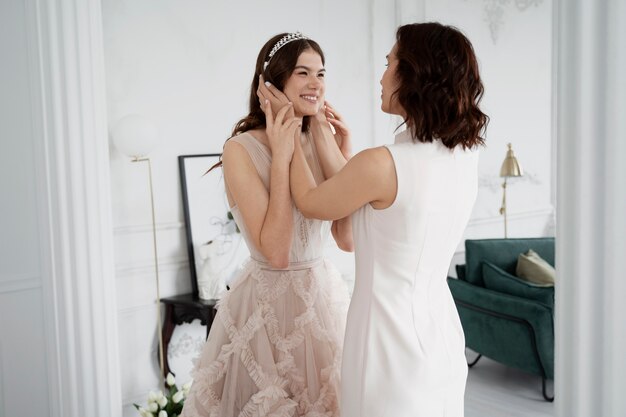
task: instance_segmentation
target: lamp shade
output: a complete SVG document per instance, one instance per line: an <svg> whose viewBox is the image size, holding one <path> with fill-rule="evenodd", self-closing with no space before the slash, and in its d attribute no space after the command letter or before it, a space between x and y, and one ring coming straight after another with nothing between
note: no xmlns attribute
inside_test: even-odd
<svg viewBox="0 0 626 417"><path fill-rule="evenodd" d="M508 146L508 150L505 158L502 164L500 172L500 177L518 177L523 176L523 172L522 168L516 158L512 149L512 146L509 142Z"/></svg>
<svg viewBox="0 0 626 417"><path fill-rule="evenodd" d="M150 153L158 144L158 132L156 126L148 119L142 116L136 114L132 114L126 116L119 120L112 130L111 133L114 145L119 151L128 156L137 158L144 157Z"/></svg>

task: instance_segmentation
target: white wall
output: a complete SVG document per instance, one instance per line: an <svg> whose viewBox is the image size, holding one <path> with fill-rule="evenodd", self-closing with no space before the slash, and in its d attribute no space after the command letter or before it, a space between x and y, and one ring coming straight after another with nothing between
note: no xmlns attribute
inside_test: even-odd
<svg viewBox="0 0 626 417"><path fill-rule="evenodd" d="M33 130L36 118L32 111L35 105L32 100L26 8L21 0L0 1L0 52L3 62L0 68L0 191L2 197L0 221L0 415L47 415L50 406L47 389L48 371L42 289L43 275L40 247L40 235L35 154L38 139Z"/></svg>
<svg viewBox="0 0 626 417"><path fill-rule="evenodd" d="M489 3L481 0L427 1L426 15L428 19L438 20L458 27L472 40L478 57L485 86L483 109L491 117L487 137L487 145L482 154L480 166L481 188L473 219L484 219L497 215L501 198L499 171L506 152L506 144L510 141L525 172L524 178L510 180L507 197L510 216L551 208L551 102L551 64L552 10L550 2L546 1L525 10L519 10L511 3L500 6L503 13L495 41L489 28L487 9ZM509 236L519 236L537 231L527 232L524 227L516 227L516 221L512 219Z"/></svg>
<svg viewBox="0 0 626 417"><path fill-rule="evenodd" d="M464 32L472 42L477 55L484 84L483 110L490 116L486 139L486 147L482 150L479 168L479 195L464 238L504 238L503 218L499 214L502 196L502 180L499 176L500 166L505 157L508 143L512 143L517 158L524 170L524 177L507 180L508 237L527 237L554 236L553 143L552 128L552 5L550 0L530 2L527 8L518 8L515 2L493 2L482 0L429 0L424 3L424 21L437 21L455 26ZM460 245L451 266L464 262L464 246ZM409 23L407 19L401 17L402 23ZM455 275L452 266L450 274Z"/></svg>
<svg viewBox="0 0 626 417"><path fill-rule="evenodd" d="M379 80L384 68L385 56L393 44L396 25L424 19L456 25L467 34L476 48L485 85L484 109L491 117L486 146L481 155L479 195L466 238L502 237L502 220L498 213L501 197L499 169L506 152L506 143L511 141L527 176L508 185L509 236L540 236L552 233L551 43L552 25L551 1L539 2L525 10L518 10L513 2L498 2L502 13L495 40L486 13L490 2L482 0L396 1L392 4L383 0L301 3L289 1L219 3L196 1L103 0L103 12L109 122L111 126L127 113L139 113L152 119L160 129L162 145L151 155L155 172L155 188L162 296L190 292L176 159L176 155L219 152L234 123L245 113L255 57L266 39L279 32L299 30L318 41L327 55L327 98L344 114L352 129L356 150L390 141L397 121L379 111ZM155 339L156 319L148 187L145 167L132 163L112 149L111 165L123 396L127 415L132 415L131 402L145 402L145 393L156 385ZM186 325L177 330L171 343L170 361L184 383L196 348L202 344L203 328ZM352 272L352 258L329 248L329 253L348 277ZM464 255L461 245L453 263L461 263Z"/></svg>

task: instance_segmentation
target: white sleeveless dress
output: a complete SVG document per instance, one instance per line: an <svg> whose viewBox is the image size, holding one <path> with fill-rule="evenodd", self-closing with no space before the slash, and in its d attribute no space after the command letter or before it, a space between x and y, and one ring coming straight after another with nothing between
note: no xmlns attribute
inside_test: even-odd
<svg viewBox="0 0 626 417"><path fill-rule="evenodd" d="M305 219L293 205L294 226L289 268L282 270L273 269L250 240L239 210L235 205L231 210L251 253L251 257L240 276L232 281L230 289L218 304L218 310L206 343L193 371L193 384L182 413L182 417L229 417L276 416L339 417L340 364L348 298L347 290L338 271L322 258L322 252L330 230L330 222ZM243 145L249 154L265 186L269 189L271 157L269 149L247 132L230 139ZM307 140L304 144L314 175L318 181L322 180L321 169L313 145Z"/></svg>
<svg viewBox="0 0 626 417"><path fill-rule="evenodd" d="M449 150L438 141L431 143L413 142L409 132L405 131L396 136L396 143L387 147L394 160L398 184L396 200L388 209L375 210L368 204L357 211L352 217L355 242L356 266L356 280L348 315L342 369L341 417L462 417L464 412L463 403L467 369L464 353L464 337L457 311L446 281L449 265L468 221L477 193L477 171L478 153L461 149Z"/></svg>

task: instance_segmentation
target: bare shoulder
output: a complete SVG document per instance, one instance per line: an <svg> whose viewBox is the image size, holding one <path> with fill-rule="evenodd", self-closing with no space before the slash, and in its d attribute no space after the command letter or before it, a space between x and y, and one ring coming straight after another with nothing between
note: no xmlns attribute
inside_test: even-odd
<svg viewBox="0 0 626 417"><path fill-rule="evenodd" d="M223 149L222 160L225 172L231 175L236 172L251 171L249 172L255 171L253 163L245 146L237 141L231 139L226 142Z"/></svg>
<svg viewBox="0 0 626 417"><path fill-rule="evenodd" d="M393 163L389 150L386 146L381 146L373 148L369 148L359 153L361 153L368 158L370 158L374 161L383 163L388 162Z"/></svg>
<svg viewBox="0 0 626 417"><path fill-rule="evenodd" d="M364 150L356 154L349 162L357 166L358 170L366 174L374 174L378 176L382 173L384 174L387 171L395 171L393 159L388 149L384 146L379 146L381 147L369 148Z"/></svg>
<svg viewBox="0 0 626 417"><path fill-rule="evenodd" d="M223 158L225 158L237 155L243 151L245 151L245 149L243 145L237 141L232 139L227 140L223 148Z"/></svg>
<svg viewBox="0 0 626 417"><path fill-rule="evenodd" d="M388 207L393 203L395 198L397 189L397 183L394 160L388 148L384 146L374 148L370 148L363 151L354 156L348 163L354 162L356 180L365 188L361 191L366 193L369 201L375 209L380 209Z"/></svg>

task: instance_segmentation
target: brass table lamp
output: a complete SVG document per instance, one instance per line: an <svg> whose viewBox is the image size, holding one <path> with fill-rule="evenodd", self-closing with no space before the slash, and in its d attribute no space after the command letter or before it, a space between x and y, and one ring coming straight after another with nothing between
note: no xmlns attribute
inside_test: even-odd
<svg viewBox="0 0 626 417"><path fill-rule="evenodd" d="M523 171L513 152L511 142L508 145L508 150L505 158L502 164L500 172L500 177L504 177L504 181L502 185L503 191L502 204L499 213L504 216L504 237L507 238L507 219L506 196L507 179L510 177L518 177L523 176Z"/></svg>

